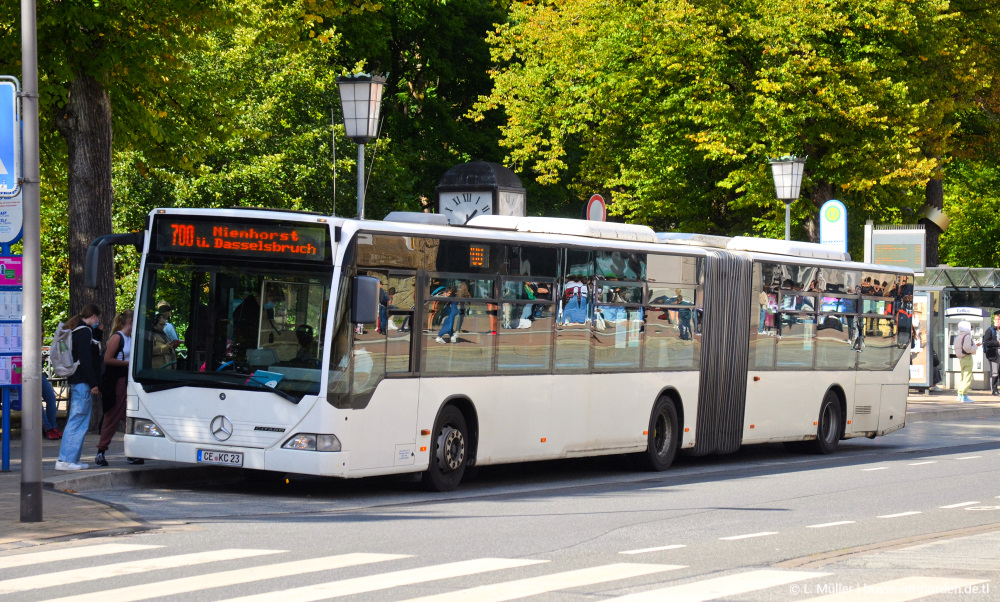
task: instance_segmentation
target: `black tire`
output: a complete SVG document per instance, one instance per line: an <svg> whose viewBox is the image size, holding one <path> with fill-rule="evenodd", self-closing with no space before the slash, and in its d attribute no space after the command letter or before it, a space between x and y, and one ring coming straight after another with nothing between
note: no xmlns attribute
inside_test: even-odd
<svg viewBox="0 0 1000 602"><path fill-rule="evenodd" d="M462 479L467 467L470 451L467 425L463 415L455 406L447 406L440 413L434 429L430 449L430 462L427 470L423 473L422 480L424 487L431 491L446 492L456 489Z"/></svg>
<svg viewBox="0 0 1000 602"><path fill-rule="evenodd" d="M660 472L668 469L676 456L679 439L679 423L676 409L673 400L666 397L662 397L654 404L649 423L647 445L647 449L643 456L644 465L648 470Z"/></svg>
<svg viewBox="0 0 1000 602"><path fill-rule="evenodd" d="M817 439L811 442L812 451L817 454L830 454L836 451L843 429L843 418L838 397L834 391L828 391L824 398L820 409L817 427Z"/></svg>

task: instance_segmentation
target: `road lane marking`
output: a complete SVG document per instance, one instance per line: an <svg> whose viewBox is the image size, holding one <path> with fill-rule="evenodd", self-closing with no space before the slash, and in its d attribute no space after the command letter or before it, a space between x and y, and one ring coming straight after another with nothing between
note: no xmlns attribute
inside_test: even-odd
<svg viewBox="0 0 1000 602"><path fill-rule="evenodd" d="M112 600L116 602L130 602L166 596L198 592L208 589L329 570L411 557L406 555L357 553L294 561L283 563L239 569L170 580L58 598L59 602L80 602L84 601L105 602Z"/></svg>
<svg viewBox="0 0 1000 602"><path fill-rule="evenodd" d="M936 461L921 461L923 462L910 463L909 466L916 466L930 464L936 463Z"/></svg>
<svg viewBox="0 0 1000 602"><path fill-rule="evenodd" d="M864 471L872 471L885 470L889 468L889 467L884 466L882 467L869 468L861 469Z"/></svg>
<svg viewBox="0 0 1000 602"><path fill-rule="evenodd" d="M905 512L887 515L881 515L876 518L894 518L907 516L921 514L921 511L909 511Z"/></svg>
<svg viewBox="0 0 1000 602"><path fill-rule="evenodd" d="M281 550L234 549L218 550L119 563L43 574L29 577L17 578L0 581L0 594L5 594L96 580L104 578L135 574L148 571L197 565L205 563L239 559L285 552Z"/></svg>
<svg viewBox="0 0 1000 602"><path fill-rule="evenodd" d="M828 576L832 573L794 571L759 570L648 591L612 599L606 602L661 602L666 599L672 602L697 602L732 596L809 579Z"/></svg>
<svg viewBox="0 0 1000 602"><path fill-rule="evenodd" d="M967 460L980 458L983 456L969 456L967 457L961 457L955 459L957 460Z"/></svg>
<svg viewBox="0 0 1000 602"><path fill-rule="evenodd" d="M950 509L963 507L973 505L979 504L979 501L968 501L970 502L965 502L948 505L939 507L941 509Z"/></svg>
<svg viewBox="0 0 1000 602"><path fill-rule="evenodd" d="M807 526L806 528L823 528L843 525L850 524L854 524L856 521L848 521L839 521L835 522L812 525Z"/></svg>
<svg viewBox="0 0 1000 602"><path fill-rule="evenodd" d="M637 577L659 572L688 568L681 565L667 565L620 563L552 574L483 586L412 599L404 602L500 602L533 596L570 588L598 584L623 579Z"/></svg>
<svg viewBox="0 0 1000 602"><path fill-rule="evenodd" d="M805 602L905 602L933 595L961 593L964 588L985 583L990 580L980 579L970 579L935 577L908 577L869 585L855 586L846 591L808 599Z"/></svg>
<svg viewBox="0 0 1000 602"><path fill-rule="evenodd" d="M50 562L70 560L98 556L160 548L160 545L110 544L97 544L99 545L81 546L47 551L22 554L14 556L0 557L0 569L4 569Z"/></svg>
<svg viewBox="0 0 1000 602"><path fill-rule="evenodd" d="M751 538L773 535L779 532L760 532L758 533L733 536L725 537L718 538L721 540L737 540Z"/></svg>
<svg viewBox="0 0 1000 602"><path fill-rule="evenodd" d="M367 576L342 580L230 599L224 602L240 602L271 600L278 602L287 602L291 600L298 602L307 602L376 591L439 580L465 576L498 570L528 566L549 562L546 560L484 558Z"/></svg>
<svg viewBox="0 0 1000 602"><path fill-rule="evenodd" d="M661 551L683 548L687 546L683 544L673 544L664 546L640 549L634 550L624 551L618 552L621 554L640 554Z"/></svg>

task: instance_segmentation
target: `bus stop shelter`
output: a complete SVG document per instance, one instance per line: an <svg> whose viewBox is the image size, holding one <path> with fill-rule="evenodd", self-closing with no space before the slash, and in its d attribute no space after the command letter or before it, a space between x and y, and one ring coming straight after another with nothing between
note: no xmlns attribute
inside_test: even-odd
<svg viewBox="0 0 1000 602"><path fill-rule="evenodd" d="M916 277L914 291L914 313L918 320L917 336L911 349L911 387L926 389L933 386L933 356L937 355L942 378L941 388L953 388L958 361L953 352L954 327L960 319L967 319L973 326L973 335L977 343L981 343L983 331L990 326L989 315L1000 306L1000 268L978 268L939 266L926 268L925 273ZM973 389L989 389L989 377L980 372L975 375ZM989 367L980 350L975 365Z"/></svg>

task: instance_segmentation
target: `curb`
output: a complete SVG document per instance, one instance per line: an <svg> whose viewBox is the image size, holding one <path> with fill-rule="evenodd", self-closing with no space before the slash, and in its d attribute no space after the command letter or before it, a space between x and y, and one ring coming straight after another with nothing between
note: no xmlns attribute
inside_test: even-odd
<svg viewBox="0 0 1000 602"><path fill-rule="evenodd" d="M143 486L156 486L178 484L192 484L210 482L223 482L241 478L243 474L243 470L223 467L191 466L193 467L169 467L146 469L117 469L97 471L93 470L47 478L43 482L43 488L73 493L97 490L133 488Z"/></svg>
<svg viewBox="0 0 1000 602"><path fill-rule="evenodd" d="M950 409L920 410L906 413L906 422L933 421L937 421L952 420L962 418L967 419L971 419L996 416L1000 415L1000 407L985 407L977 408L974 406Z"/></svg>

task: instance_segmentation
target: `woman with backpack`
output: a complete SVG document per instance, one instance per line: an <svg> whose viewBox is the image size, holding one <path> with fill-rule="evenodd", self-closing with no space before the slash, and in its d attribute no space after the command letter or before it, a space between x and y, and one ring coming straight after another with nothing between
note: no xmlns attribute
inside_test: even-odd
<svg viewBox="0 0 1000 602"><path fill-rule="evenodd" d="M104 353L104 372L101 389L104 413L102 420L95 464L99 466L108 466L105 454L117 430L118 425L125 416L126 408L126 400L127 378L131 347L131 340L134 310L127 310L116 315L113 324L112 333Z"/></svg>
<svg viewBox="0 0 1000 602"><path fill-rule="evenodd" d="M958 333L954 342L954 353L960 359L961 374L957 388L957 400L966 403L975 403L968 395L973 379L973 356L980 346L974 342L971 332L971 323L964 320L958 323Z"/></svg>
<svg viewBox="0 0 1000 602"><path fill-rule="evenodd" d="M85 469L89 466L79 462L86 433L89 427L93 394L97 393L101 378L100 343L93 337L93 329L98 327L101 313L100 307L95 304L87 304L82 311L65 322L64 329L71 331L72 359L80 364L68 378L71 389L70 413L64 430L58 458L55 464L55 470L71 471Z"/></svg>

